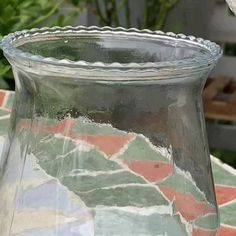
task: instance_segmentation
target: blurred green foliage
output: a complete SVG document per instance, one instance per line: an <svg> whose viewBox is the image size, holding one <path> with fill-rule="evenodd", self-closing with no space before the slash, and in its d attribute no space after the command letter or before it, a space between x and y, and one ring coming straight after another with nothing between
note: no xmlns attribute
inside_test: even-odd
<svg viewBox="0 0 236 236"><path fill-rule="evenodd" d="M121 0L117 2L116 0L105 0L101 1L97 0L87 0L87 3L90 3L93 7L94 13L96 14L99 21L100 25L105 25L112 26L116 27L121 25L120 18L120 11L123 10L125 17L125 22L124 26L128 28L132 27L131 23L132 19L133 9L130 8L132 2L128 0ZM138 28L147 28L153 30L157 30L161 29L164 25L167 18L168 14L173 7L177 4L179 0L144 0L144 5L141 19L137 19Z"/></svg>
<svg viewBox="0 0 236 236"><path fill-rule="evenodd" d="M70 23L70 22L81 10L78 5L70 8L70 12L67 12L66 18L60 11L62 4L69 3L73 4L73 2L77 2L79 1L67 0L4 0L0 0L0 39L5 35L19 30L32 28L36 27L58 25L62 26ZM13 76L9 64L4 57L2 51L0 51L0 88L5 89L14 89L14 83Z"/></svg>
<svg viewBox="0 0 236 236"><path fill-rule="evenodd" d="M229 56L236 56L236 43L225 43L224 48L224 55Z"/></svg>
<svg viewBox="0 0 236 236"><path fill-rule="evenodd" d="M38 0L0 0L0 39L5 35L19 30L32 28L36 27L57 25L62 26L72 24L74 20L83 10L88 4L97 18L100 26L106 25L116 27L121 26L120 11L124 12L125 23L122 25L128 28L132 26L131 20L133 12L130 6L131 0L122 0L118 1L114 0ZM138 19L137 25L141 28L147 28L155 30L161 29L164 25L169 11L176 5L179 0L144 0L144 7L141 19ZM0 51L0 89L14 89L14 82L12 73L9 64L4 57L2 51ZM66 5L67 6L67 10L63 12L61 8Z"/></svg>

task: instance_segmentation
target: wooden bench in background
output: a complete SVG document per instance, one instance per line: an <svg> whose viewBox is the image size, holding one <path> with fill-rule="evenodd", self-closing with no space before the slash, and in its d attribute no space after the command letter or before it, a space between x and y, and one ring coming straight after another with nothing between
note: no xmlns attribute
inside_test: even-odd
<svg viewBox="0 0 236 236"><path fill-rule="evenodd" d="M206 120L206 125L208 137L209 145L212 148L218 148L223 149L232 150L236 151L236 82L233 78L224 76L226 77L213 78L209 78L204 89L203 96L204 112Z"/></svg>

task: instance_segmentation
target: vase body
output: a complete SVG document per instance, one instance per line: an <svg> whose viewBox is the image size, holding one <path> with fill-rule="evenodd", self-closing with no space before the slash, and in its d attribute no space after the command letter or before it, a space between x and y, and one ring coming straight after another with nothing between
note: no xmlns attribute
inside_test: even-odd
<svg viewBox="0 0 236 236"><path fill-rule="evenodd" d="M221 52L215 44L199 39L182 35L165 34L157 32L92 27L88 28L79 27L75 28L69 27L26 31L7 36L3 41L3 49L12 67L16 83L15 101L12 110L11 121L0 164L0 235L19 236L66 236L70 235L81 236L121 236L140 235L187 236L216 235L219 223L208 147L206 138L201 95L207 76L213 67Z"/></svg>

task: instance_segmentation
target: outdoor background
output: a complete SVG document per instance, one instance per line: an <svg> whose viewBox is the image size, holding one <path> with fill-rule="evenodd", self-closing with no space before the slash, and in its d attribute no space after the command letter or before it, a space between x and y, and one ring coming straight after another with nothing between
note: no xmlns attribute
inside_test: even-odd
<svg viewBox="0 0 236 236"><path fill-rule="evenodd" d="M213 77L217 77L221 75L229 75L236 79L236 18L229 9L224 0L0 0L0 38L9 33L19 30L37 27L49 26L82 25L96 25L103 26L107 25L115 27L120 26L128 28L132 27L156 30L171 31L177 33L183 33L205 38L215 41L221 45L224 51L224 55L211 75ZM14 81L10 66L5 59L0 49L0 89L14 90ZM211 149L211 153L220 158L225 162L236 168L236 144L234 149ZM226 122L229 127L235 128L236 122ZM223 123L215 119L213 123Z"/></svg>

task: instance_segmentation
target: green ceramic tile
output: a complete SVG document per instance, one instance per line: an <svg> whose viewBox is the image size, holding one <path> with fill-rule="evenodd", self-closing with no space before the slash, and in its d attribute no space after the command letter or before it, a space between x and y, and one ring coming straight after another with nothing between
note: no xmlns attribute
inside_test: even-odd
<svg viewBox="0 0 236 236"><path fill-rule="evenodd" d="M158 153L158 151L151 148L149 143L141 136L137 136L134 141L132 141L126 151L120 156L119 155L119 159L130 160L140 160L151 161L170 162L168 158L161 155L161 153Z"/></svg>
<svg viewBox="0 0 236 236"><path fill-rule="evenodd" d="M83 117L80 117L77 121L74 130L77 135L127 135L127 132L122 131L114 128L110 125L108 124L104 124L94 123L87 119Z"/></svg>
<svg viewBox="0 0 236 236"><path fill-rule="evenodd" d="M234 204L230 204L226 206L222 207L219 209L220 215L220 219L221 223L234 226L235 228L236 226L236 203L232 203Z"/></svg>
<svg viewBox="0 0 236 236"><path fill-rule="evenodd" d="M91 172L87 174L81 175L80 174L73 176L68 176L60 178L60 180L63 184L76 191L89 191L100 188L104 188L111 187L116 185L120 185L125 184L123 185L134 183L145 183L145 181L141 178L135 175L134 175L128 171L121 171L123 172L111 173L107 172L107 173L95 175Z"/></svg>
<svg viewBox="0 0 236 236"><path fill-rule="evenodd" d="M189 193L193 195L196 200L201 201L205 201L205 198L203 194L197 189L195 184L189 179L183 176L178 174L175 174L173 175L164 181L158 184L158 186L162 187L166 187L174 189L179 192L185 193Z"/></svg>
<svg viewBox="0 0 236 236"><path fill-rule="evenodd" d="M236 186L236 176L228 172L223 168L217 164L213 162L212 163L213 174L214 178L215 184L219 184L232 186Z"/></svg>
<svg viewBox="0 0 236 236"><path fill-rule="evenodd" d="M161 235L176 236L185 236L190 235L186 231L185 226L181 222L179 216L172 216L164 214L158 214L156 213L148 215L141 215L130 212L119 210L102 210L96 209L95 220L95 231L96 235L108 235L119 236L117 235L124 236L157 236Z"/></svg>
<svg viewBox="0 0 236 236"><path fill-rule="evenodd" d="M156 206L163 206L163 205L167 206L169 203L155 188L147 185L143 186L128 186L123 185L119 187L115 186L110 188L98 189L93 190L95 191L83 192L79 192L75 191L85 203L88 207L105 206L112 206L123 207L127 206L138 207L142 207L147 206L145 207Z"/></svg>
<svg viewBox="0 0 236 236"><path fill-rule="evenodd" d="M217 229L218 225L217 223L218 221L216 214L211 214L204 216L199 218L199 219L194 222L195 226L199 227L204 229L211 230Z"/></svg>
<svg viewBox="0 0 236 236"><path fill-rule="evenodd" d="M8 96L5 106L7 108L11 109L13 104L14 98L15 97L13 92L8 92L7 96Z"/></svg>
<svg viewBox="0 0 236 236"><path fill-rule="evenodd" d="M0 136L5 136L7 134L9 125L9 119L3 119L1 120L0 121Z"/></svg>

